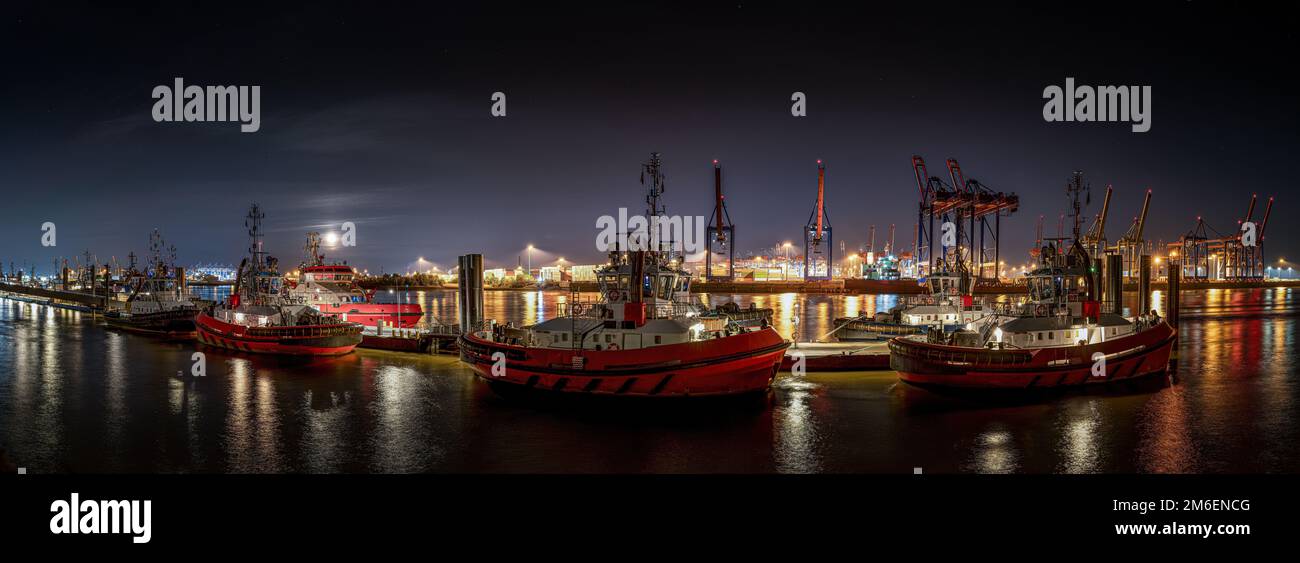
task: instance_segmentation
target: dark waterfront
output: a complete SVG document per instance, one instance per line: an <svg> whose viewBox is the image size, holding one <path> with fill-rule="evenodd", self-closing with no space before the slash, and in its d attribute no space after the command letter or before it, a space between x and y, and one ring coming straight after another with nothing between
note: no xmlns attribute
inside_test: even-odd
<svg viewBox="0 0 1300 563"><path fill-rule="evenodd" d="M1178 362L1173 384L1053 396L1015 403L938 396L899 384L892 372L781 375L768 403L680 407L608 405L579 409L512 403L496 397L451 356L425 356L363 351L333 359L292 360L231 354L206 348L207 377L178 379L177 372L189 372L194 344L165 343L109 330L80 313L0 298L0 442L13 462L31 472L689 472L910 472L918 466L932 472L1293 472L1300 468L1300 408L1294 335L1300 324L1300 296L1290 289L1185 291ZM893 296L735 295L737 302L775 308L777 329L789 336L797 316L804 340L829 331L832 318L893 305ZM485 295L488 317L526 323L551 315L563 293L493 291ZM434 316L449 322L456 317L454 291L411 293Z"/></svg>

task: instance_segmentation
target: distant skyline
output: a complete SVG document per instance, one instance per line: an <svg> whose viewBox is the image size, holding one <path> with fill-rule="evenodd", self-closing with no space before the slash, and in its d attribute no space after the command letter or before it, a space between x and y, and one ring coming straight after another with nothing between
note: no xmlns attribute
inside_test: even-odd
<svg viewBox="0 0 1300 563"><path fill-rule="evenodd" d="M216 14L195 17L191 6L14 8L0 24L5 80L0 85L0 183L6 196L0 262L47 270L55 257L146 255L151 230L158 227L182 263L238 263L248 245L242 219L252 201L264 206L267 249L286 265L298 264L307 231L336 232L345 221L357 225L358 246L327 248L326 255L372 271L407 271L422 257L445 270L463 253L482 252L488 267L513 267L534 244L533 265L598 263L596 217L643 208L639 165L653 152L663 153L669 214L708 215L712 209L712 160L719 159L739 250L757 252L789 240L797 246L816 198L816 159L825 160L828 214L836 242L857 250L875 224L879 249L894 223L899 250L912 248L918 195L909 159L918 153L940 177L946 157L957 158L968 177L1020 196L1021 209L1002 221L1004 260L1026 262L1040 214L1050 236L1066 206L1064 187L1072 171L1082 170L1094 193L1087 215L1096 214L1108 183L1116 188L1107 230L1112 241L1127 229L1148 187L1154 191L1146 238L1172 242L1202 217L1222 234L1231 233L1256 192L1258 219L1269 196L1277 197L1264 245L1269 262L1300 257L1300 225L1288 219L1300 203L1286 175L1300 147L1300 113L1294 101L1295 18L1222 5L1174 2L1079 11L1056 15L1040 4L933 7L754 6L735 3L674 8L647 3L577 7L494 5L491 9L314 7L260 11L251 20ZM1134 133L1128 124L1045 122L1043 90L1069 77L1084 85L1150 85L1153 99L1150 132ZM180 78L192 85L259 85L260 129L245 134L237 124L154 122L152 90ZM807 117L790 116L791 93L807 94ZM41 247L41 224L57 225L58 246ZM507 94L507 117L491 116L492 93Z"/></svg>

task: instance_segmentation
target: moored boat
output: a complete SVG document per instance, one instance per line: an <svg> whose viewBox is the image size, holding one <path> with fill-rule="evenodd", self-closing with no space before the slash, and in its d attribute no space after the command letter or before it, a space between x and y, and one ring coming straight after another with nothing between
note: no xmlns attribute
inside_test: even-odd
<svg viewBox="0 0 1300 563"><path fill-rule="evenodd" d="M932 330L951 332L983 318L992 312L992 308L981 298L972 297L973 281L969 276L937 272L926 279L929 295L910 298L888 310L869 315L865 314L854 317L843 317L834 319L835 329L833 333L837 340L844 342L853 342L891 339L895 337L922 334Z"/></svg>
<svg viewBox="0 0 1300 563"><path fill-rule="evenodd" d="M292 355L338 355L350 353L361 341L363 325L320 313L301 299L287 295L283 290L282 278L278 272L276 260L262 251L260 224L263 214L255 204L249 212L247 224L251 238L250 257L241 261L234 289L226 301L200 313L196 318L197 339L206 345L245 352Z"/></svg>
<svg viewBox="0 0 1300 563"><path fill-rule="evenodd" d="M307 259L301 264L296 276L287 280L286 289L288 295L299 299L322 313L337 316L346 321L357 322L367 327L377 327L381 322L388 328L414 328L423 316L422 306L418 303L379 303L374 301L374 294L361 289L356 281L356 270L346 264L326 263L320 252L320 238L317 232L308 233L306 248Z"/></svg>
<svg viewBox="0 0 1300 563"><path fill-rule="evenodd" d="M195 336L195 319L200 309L198 300L186 290L183 274L179 269L170 266L161 257L161 238L156 230L151 237L152 262L144 273L134 269L134 258L125 284L129 292L124 303L106 308L104 316L107 325L113 328L131 332L170 339L189 339Z"/></svg>
<svg viewBox="0 0 1300 563"><path fill-rule="evenodd" d="M745 326L747 319L714 319L707 327L700 308L691 303L691 278L667 253L655 249L610 253L610 264L597 273L601 299L590 304L567 302L561 315L526 328L494 327L490 330L468 331L459 338L460 358L499 393L525 391L619 397L714 397L765 393L776 375L788 343L756 312L758 327ZM656 153L644 167L650 188L648 217L660 214L658 199L662 189L659 157Z"/></svg>
<svg viewBox="0 0 1300 563"><path fill-rule="evenodd" d="M1093 260L1080 241L1078 193L1082 188L1077 181L1068 191L1074 196L1074 239L1060 238L1041 249L1039 266L1027 275L1029 299L1006 314L995 314L953 333L932 332L922 335L895 338L890 341L891 366L904 382L922 387L969 390L982 389L1034 389L1102 385L1166 373L1177 334L1175 329L1152 312L1128 319L1113 311L1102 311ZM1060 250L1070 240L1069 251Z"/></svg>

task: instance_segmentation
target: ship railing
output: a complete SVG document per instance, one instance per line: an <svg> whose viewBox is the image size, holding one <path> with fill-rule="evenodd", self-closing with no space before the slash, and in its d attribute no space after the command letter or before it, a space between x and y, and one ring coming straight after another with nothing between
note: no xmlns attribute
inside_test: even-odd
<svg viewBox="0 0 1300 563"><path fill-rule="evenodd" d="M902 346L891 343L890 347L891 352L933 362L949 363L975 367L982 366L1014 366L1028 364L1033 356L1029 351L1017 349L1009 350L994 348L982 348L978 350L956 350L925 347Z"/></svg>
<svg viewBox="0 0 1300 563"><path fill-rule="evenodd" d="M666 303L657 303L652 306L648 307L647 314L648 318L682 318L699 314L699 309L694 305L689 303L675 302L670 302Z"/></svg>
<svg viewBox="0 0 1300 563"><path fill-rule="evenodd" d="M1001 302L999 303L992 303L986 304L986 309L988 313L996 315L1010 316L1015 314L1019 309L1019 304L1008 302Z"/></svg>
<svg viewBox="0 0 1300 563"><path fill-rule="evenodd" d="M936 305L940 302L932 295L925 294L927 295L910 295L900 296L898 299L898 304L905 307L925 305Z"/></svg>
<svg viewBox="0 0 1300 563"><path fill-rule="evenodd" d="M312 337L326 337L359 333L359 327L347 324L339 324L337 325L314 325L279 327L251 327L247 328L247 334L254 336L289 337L295 338Z"/></svg>
<svg viewBox="0 0 1300 563"><path fill-rule="evenodd" d="M430 334L439 335L446 335L448 336L461 334L460 328L460 324L449 325L445 324L430 325L427 330Z"/></svg>
<svg viewBox="0 0 1300 563"><path fill-rule="evenodd" d="M453 324L438 324L427 327L426 333L438 336L458 336L467 332L471 333L475 332L492 331L497 325L494 319L485 319L470 327L470 331L463 331L462 327L459 323Z"/></svg>
<svg viewBox="0 0 1300 563"><path fill-rule="evenodd" d="M561 317L581 317L600 318L603 314L605 305L601 302L593 299L581 299L577 300L569 299L571 300L561 301L556 303L557 311L557 315Z"/></svg>
<svg viewBox="0 0 1300 563"><path fill-rule="evenodd" d="M569 300L557 302L556 307L558 317L589 318L605 318L608 305L602 301L594 299L567 299ZM675 302L647 304L647 318L680 318L700 314L700 309L691 303Z"/></svg>

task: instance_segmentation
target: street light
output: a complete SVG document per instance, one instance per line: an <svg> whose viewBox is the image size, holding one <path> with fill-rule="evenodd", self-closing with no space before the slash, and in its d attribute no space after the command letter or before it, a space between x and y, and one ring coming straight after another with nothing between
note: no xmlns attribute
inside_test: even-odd
<svg viewBox="0 0 1300 563"><path fill-rule="evenodd" d="M783 246L785 250L785 268L783 268L783 281L788 281L788 271L790 267L790 250L793 245L789 242L785 242Z"/></svg>

